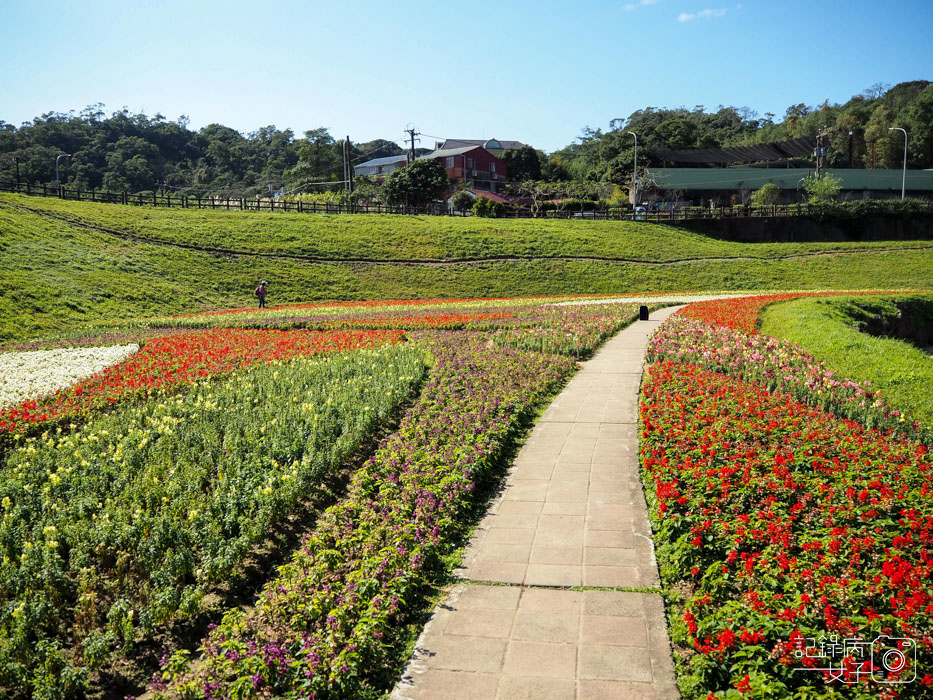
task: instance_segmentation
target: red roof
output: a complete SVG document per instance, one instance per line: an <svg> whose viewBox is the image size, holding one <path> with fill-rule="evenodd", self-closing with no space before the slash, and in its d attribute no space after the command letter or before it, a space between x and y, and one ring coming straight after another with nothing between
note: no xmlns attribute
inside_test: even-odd
<svg viewBox="0 0 933 700"><path fill-rule="evenodd" d="M494 193L489 191L473 189L468 189L467 191L477 196L482 196L494 201L509 204L526 206L532 204L534 201L528 198L515 197Z"/></svg>

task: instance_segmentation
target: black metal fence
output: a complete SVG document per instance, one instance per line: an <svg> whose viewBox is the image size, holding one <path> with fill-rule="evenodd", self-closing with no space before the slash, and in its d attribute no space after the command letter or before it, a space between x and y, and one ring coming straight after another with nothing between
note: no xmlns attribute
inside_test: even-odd
<svg viewBox="0 0 933 700"><path fill-rule="evenodd" d="M226 198L211 196L131 193L81 189L5 181L0 183L0 191L34 196L53 197L68 200L128 205L196 209L308 213L329 214L378 214L452 216L464 216L469 214L448 211L445 206L419 207L328 203L266 198ZM533 218L587 220L638 220L658 223L710 219L799 217L815 214L822 210L806 204L712 207L635 208L629 207L581 210L577 207L559 208L536 212L524 207L507 207L503 213L504 218ZM925 211L933 214L933 202L925 202Z"/></svg>

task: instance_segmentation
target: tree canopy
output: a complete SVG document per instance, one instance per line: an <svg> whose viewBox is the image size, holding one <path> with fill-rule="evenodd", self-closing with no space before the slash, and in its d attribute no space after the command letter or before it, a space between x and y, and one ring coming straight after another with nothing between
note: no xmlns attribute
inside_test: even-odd
<svg viewBox="0 0 933 700"><path fill-rule="evenodd" d="M445 167L438 160L430 159L418 159L404 167L396 169L387 175L383 185L383 196L389 205L404 205L418 207L427 205L442 195L448 187L449 181Z"/></svg>
<svg viewBox="0 0 933 700"><path fill-rule="evenodd" d="M41 184L55 183L55 157L66 152L73 157L60 160L61 182L70 187L136 192L160 191L229 196L266 195L273 190L343 180L343 142L334 138L324 126L306 131L301 139L291 130L268 125L245 135L222 124L210 124L196 131L190 129L186 116L171 122L161 115L132 114L125 109L106 116L101 105L92 105L78 114L49 112L19 127L0 121L0 180L14 180L18 166L20 181ZM350 145L351 162L405 153L399 145L385 139Z"/></svg>
<svg viewBox="0 0 933 700"><path fill-rule="evenodd" d="M291 130L267 125L245 135L219 123L192 130L185 115L173 121L161 115L134 114L125 109L106 115L102 105L96 103L76 114L49 112L18 127L0 120L0 180L13 180L18 169L20 182L54 184L56 156L68 153L72 157L61 159L61 182L70 187L136 192L159 191L239 197L259 195L279 190L319 192L343 179L343 139L333 137L325 126L306 130L300 138ZM826 102L816 106L800 103L789 106L780 120L770 113L761 116L747 107L720 106L711 111L702 106L670 108L647 107L610 122L608 130L586 128L572 144L547 155L527 146L505 152L502 157L508 166L510 183L571 181L627 187L632 181L636 133L639 167L663 165L651 151L752 145L826 133L829 153L825 165L829 168L901 168L905 136L891 127L907 129L908 168L933 168L933 82L918 80L891 86L876 84L841 105ZM399 144L382 138L350 145L350 159L355 165L365 160L405 153Z"/></svg>
<svg viewBox="0 0 933 700"><path fill-rule="evenodd" d="M908 131L908 168L933 168L933 82L918 80L893 86L875 85L841 105L826 102L816 107L801 103L789 106L779 122L771 112L761 116L747 107L720 106L711 112L702 105L672 109L649 107L634 112L626 118L612 120L607 131L587 127L573 143L551 154L551 159L558 158L575 179L608 182L623 185L631 181L634 157L635 139L630 132L637 134L639 166L663 164L651 155L652 149L675 149L743 146L783 141L824 132L828 135L829 155L825 166L831 168L901 168L903 155L903 134L889 129L895 125Z"/></svg>

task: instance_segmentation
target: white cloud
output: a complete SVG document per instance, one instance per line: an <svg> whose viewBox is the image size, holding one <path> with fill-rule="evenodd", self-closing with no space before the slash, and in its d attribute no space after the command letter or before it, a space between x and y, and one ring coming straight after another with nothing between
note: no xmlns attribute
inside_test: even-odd
<svg viewBox="0 0 933 700"><path fill-rule="evenodd" d="M634 3L630 3L626 5L625 4L624 10L626 11L630 11L635 10L636 6Z"/></svg>
<svg viewBox="0 0 933 700"><path fill-rule="evenodd" d="M684 23L699 19L704 19L721 17L727 13L727 9L710 9L708 8L696 13L682 13L676 18L679 22Z"/></svg>
<svg viewBox="0 0 933 700"><path fill-rule="evenodd" d="M641 0L640 3L643 6L647 6L655 4L660 0Z"/></svg>

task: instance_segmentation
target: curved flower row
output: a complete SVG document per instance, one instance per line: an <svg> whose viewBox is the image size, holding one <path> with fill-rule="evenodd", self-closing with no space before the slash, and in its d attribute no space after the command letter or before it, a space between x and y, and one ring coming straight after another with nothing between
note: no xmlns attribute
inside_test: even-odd
<svg viewBox="0 0 933 700"><path fill-rule="evenodd" d="M324 332L267 330L225 329L180 333L159 337L149 342L137 353L125 361L73 386L37 400L28 400L16 406L0 410L0 443L5 435L23 433L36 426L68 420L82 419L93 411L135 395L149 396L164 392L199 378L229 373L253 364L336 351L373 347L403 340L400 331L339 331Z"/></svg>
<svg viewBox="0 0 933 700"><path fill-rule="evenodd" d="M497 321L512 318L513 313L496 311L492 312L449 314L406 315L336 319L325 323L324 327L337 329L350 328L390 328L408 330L424 330L431 329L460 330L466 327L474 327L478 325L488 325L488 321Z"/></svg>
<svg viewBox="0 0 933 700"><path fill-rule="evenodd" d="M629 323L637 316L638 304L605 304L581 306L557 306L535 309L524 315L517 313L511 327L498 330L493 337L495 343L500 346L580 357L586 357L599 345Z"/></svg>
<svg viewBox="0 0 933 700"><path fill-rule="evenodd" d="M918 422L907 422L899 412L890 408L881 395L866 382L859 384L840 377L793 343L763 335L750 335L744 332L674 315L657 329L649 342L648 361L653 362L663 359L699 365L708 369L729 374L746 381L757 383L767 389L788 392L798 400L832 412L839 416L856 420L871 428L899 431L922 437L927 429Z"/></svg>
<svg viewBox="0 0 933 700"><path fill-rule="evenodd" d="M764 307L772 303L806 297L818 296L863 295L885 294L880 291L826 291L822 292L804 292L749 296L713 300L692 303L678 311L676 315L701 321L716 326L731 328L749 334L757 334L759 318Z"/></svg>
<svg viewBox="0 0 933 700"><path fill-rule="evenodd" d="M135 344L88 348L76 348L0 353L0 409L8 408L29 399L35 399L68 387L124 360L139 350L139 346Z"/></svg>
<svg viewBox="0 0 933 700"><path fill-rule="evenodd" d="M231 610L207 641L203 663L191 671L183 652L168 660L154 687L171 696L215 698L256 696L334 698L364 697L392 654L388 643L407 610L406 604L440 565L439 558L451 548L473 503L474 488L486 479L535 402L564 379L574 368L573 359L488 346L482 334L447 333L421 336L437 362L420 397L399 428L354 476L346 499L329 510L295 556L264 589L252 614Z"/></svg>
<svg viewBox="0 0 933 700"><path fill-rule="evenodd" d="M759 387L693 366L664 361L651 367L642 390L640 448L664 584L688 592L682 621L672 625L673 642L683 647L685 696L778 698L791 697L853 697L928 698L933 679L933 464L925 445L876 432L805 405L784 392L769 393ZM800 650L832 635L866 645L879 637L907 638L917 645L917 657L899 674L886 676L894 685L872 682L885 668L862 666L860 680L855 677L857 658L847 656L848 681L861 680L845 687L806 666L824 666Z"/></svg>
<svg viewBox="0 0 933 700"><path fill-rule="evenodd" d="M394 308L400 311L407 309L429 306L446 308L477 304L488 305L523 305L538 302L606 297L611 295L565 295L559 296L506 297L474 298L452 298L377 300L333 302L316 302L280 305L269 307L262 312L253 308L220 310L185 314L167 318L176 319L196 319L235 315L243 315L257 317L273 317L303 310L316 310L320 312L327 312L331 315L341 313L345 310L360 309Z"/></svg>

